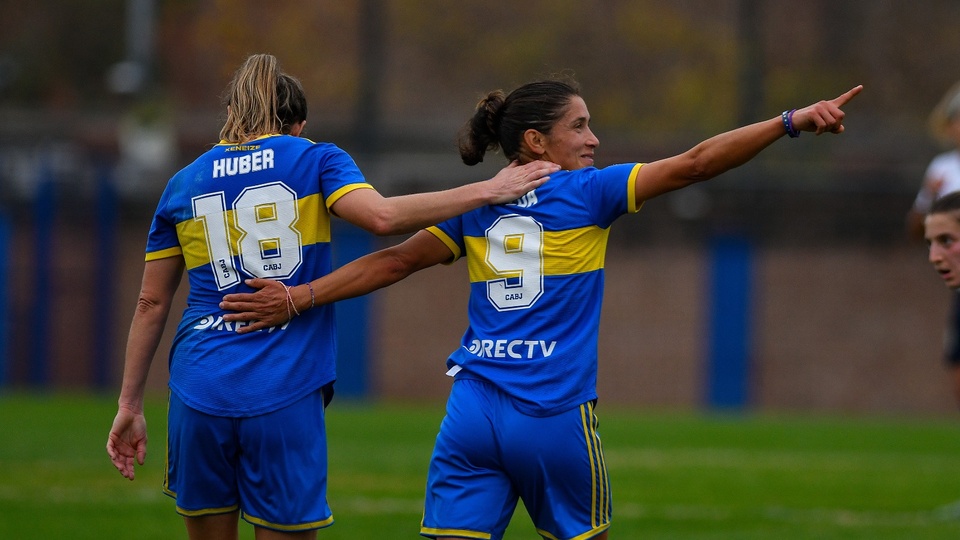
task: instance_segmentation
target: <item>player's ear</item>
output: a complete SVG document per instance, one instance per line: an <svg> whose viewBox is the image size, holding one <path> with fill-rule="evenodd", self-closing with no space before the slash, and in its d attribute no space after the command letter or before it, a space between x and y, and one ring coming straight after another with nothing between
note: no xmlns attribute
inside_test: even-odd
<svg viewBox="0 0 960 540"><path fill-rule="evenodd" d="M545 146L546 142L545 137L542 133L534 129L527 129L523 134L523 141L530 151L539 157L545 153Z"/></svg>
<svg viewBox="0 0 960 540"><path fill-rule="evenodd" d="M295 136L299 137L304 129L306 123L306 119L304 121L294 124L291 126L289 134Z"/></svg>

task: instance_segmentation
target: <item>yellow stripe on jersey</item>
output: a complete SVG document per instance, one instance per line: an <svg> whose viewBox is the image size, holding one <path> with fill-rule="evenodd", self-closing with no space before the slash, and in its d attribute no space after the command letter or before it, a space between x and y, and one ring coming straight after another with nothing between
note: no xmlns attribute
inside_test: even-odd
<svg viewBox="0 0 960 540"><path fill-rule="evenodd" d="M147 253L145 257L145 261L149 261L162 259L171 257L181 255L182 251L180 245L175 247L169 248L155 252Z"/></svg>
<svg viewBox="0 0 960 540"><path fill-rule="evenodd" d="M183 248L183 254L186 267L188 270L210 263L210 257L207 246L204 223L194 219L190 219L176 224L177 236ZM230 245L236 245L232 241ZM229 219L225 222L230 223Z"/></svg>
<svg viewBox="0 0 960 540"><path fill-rule="evenodd" d="M177 254L182 249L187 270L210 264L210 256L207 246L206 230L203 220L189 219L176 224L177 234L182 247L168 249L146 255L148 260L156 259ZM323 206L318 204L319 194L314 194L297 200L298 212L297 222L293 226L300 234L300 240L303 246L321 243L329 243L331 239L330 217ZM228 232L231 249L234 255L239 254L239 243L242 233L236 226L233 210L228 210L223 218ZM321 208L319 214L312 209Z"/></svg>
<svg viewBox="0 0 960 540"><path fill-rule="evenodd" d="M299 219L295 226L301 234L303 245L311 245L317 243L328 243L331 239L331 229L329 213L322 211L319 215L309 210L313 208L319 208L324 209L322 205L317 204L316 200L320 194L313 194L298 200Z"/></svg>
<svg viewBox="0 0 960 540"><path fill-rule="evenodd" d="M543 275L565 275L585 273L604 268L605 253L610 230L593 226L562 231L544 231L543 236ZM470 282L483 282L503 278L504 276L495 272L486 262L487 239L481 237L464 237L468 259Z"/></svg>
<svg viewBox="0 0 960 540"><path fill-rule="evenodd" d="M452 239L441 229L435 226L429 226L426 230L435 236L445 244L449 248L452 253L452 258L445 262L444 264L451 264L462 256L460 249L457 243Z"/></svg>
<svg viewBox="0 0 960 540"><path fill-rule="evenodd" d="M628 191L628 213L635 213L639 211L643 204L637 205L636 198L636 186L637 176L643 164L638 162L633 168L628 178L628 183L627 187Z"/></svg>
<svg viewBox="0 0 960 540"><path fill-rule="evenodd" d="M338 200L348 193L358 189L375 189L373 186L367 183L362 183L358 184L351 184L343 187L337 190L328 197L325 202L327 209L331 208Z"/></svg>

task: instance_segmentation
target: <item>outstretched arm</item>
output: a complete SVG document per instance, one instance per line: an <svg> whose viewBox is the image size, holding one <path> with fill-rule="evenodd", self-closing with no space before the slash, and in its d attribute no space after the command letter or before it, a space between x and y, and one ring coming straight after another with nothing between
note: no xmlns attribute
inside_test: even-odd
<svg viewBox="0 0 960 540"><path fill-rule="evenodd" d="M226 295L220 305L222 309L235 311L224 316L224 321L241 321L250 323L238 328L237 332L242 334L283 324L289 320L292 310L287 303L292 300L297 312L302 313L313 306L326 304L363 295L402 280L414 272L449 260L452 255L448 247L435 236L427 231L420 231L401 244L375 252L357 259L326 276L313 280L309 286L305 284L291 287L288 292L281 282L264 279L250 279L245 282L250 286L259 289L254 293L239 293Z"/></svg>
<svg viewBox="0 0 960 540"><path fill-rule="evenodd" d="M700 143L693 148L679 155L646 164L641 168L636 181L636 201L639 206L643 201L697 182L710 179L726 171L744 164L749 161L774 142L787 134L783 118L779 117L749 125L720 134ZM838 134L844 131L843 120L845 116L842 107L863 90L861 84L832 100L819 102L794 112L791 119L793 128L798 131L812 132L817 135L828 132Z"/></svg>
<svg viewBox="0 0 960 540"><path fill-rule="evenodd" d="M171 257L147 262L144 268L141 288L127 341L123 379L118 405L118 411L108 436L106 450L113 464L123 476L131 480L135 477L134 462L143 466L147 450L147 431L143 411L144 391L150 366L162 335L174 296L182 275L184 264L182 257Z"/></svg>
<svg viewBox="0 0 960 540"><path fill-rule="evenodd" d="M369 189L359 189L346 194L333 205L332 210L343 219L377 235L392 235L410 233L485 205L502 204L515 200L549 180L548 175L560 169L558 165L545 161L536 161L521 166L514 162L502 169L494 178L442 191L405 195L385 198L376 191Z"/></svg>

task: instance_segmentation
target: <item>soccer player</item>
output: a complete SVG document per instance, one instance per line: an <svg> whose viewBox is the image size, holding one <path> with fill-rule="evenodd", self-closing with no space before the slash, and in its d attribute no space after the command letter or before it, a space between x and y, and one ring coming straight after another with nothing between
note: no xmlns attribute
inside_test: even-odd
<svg viewBox="0 0 960 540"><path fill-rule="evenodd" d="M923 181L912 206L906 216L907 232L912 239L921 240L925 239L924 225L934 201L948 194L960 191L960 83L957 83L943 96L930 115L930 125L933 136L951 148L934 157L925 171ZM952 294L952 308L945 334L943 357L952 375L955 397L960 405L960 295Z"/></svg>
<svg viewBox="0 0 960 540"><path fill-rule="evenodd" d="M960 191L955 191L934 200L931 205L924 222L924 236L929 247L929 260L935 270L939 273L945 284L957 294L960 289ZM956 398L960 403L960 362L948 361L953 380L953 385ZM948 356L948 360L952 361L953 357Z"/></svg>
<svg viewBox="0 0 960 540"><path fill-rule="evenodd" d="M237 71L227 90L227 117L217 145L172 177L161 197L148 236L142 285L128 337L118 410L105 449L120 474L133 481L135 463L143 464L148 446L143 401L148 372L184 269L189 277L189 296L170 353L167 468L163 490L175 499L190 538L237 538L239 517L255 525L257 538L316 538L316 530L334 522L326 497L327 474L324 406L335 378L335 331L332 305L313 310L281 327L245 335L236 332L243 325L224 321L219 304L224 293L249 291L244 277L270 278L295 285L331 271L330 220L331 212L377 235L411 232L484 205L508 202L541 185L557 165L543 162L505 168L493 179L439 192L383 198L364 178L349 155L331 143L316 143L301 137L307 115L306 97L298 80L281 71L275 57L254 54Z"/></svg>
<svg viewBox="0 0 960 540"><path fill-rule="evenodd" d="M604 258L610 226L622 215L637 212L645 201L667 192L714 177L749 160L784 135L843 133L844 105L863 89L857 86L841 96L710 138L680 155L644 164L634 162L596 169L593 161L599 141L590 129L590 114L574 82L550 80L526 84L508 94L492 91L480 103L460 135L460 154L467 165L477 164L490 149L499 147L507 159L526 163L546 159L563 167L550 181L509 204L483 207L420 232L401 244L358 259L327 276L289 291L269 280L251 281L258 293L226 295L221 307L239 312L224 318L249 324L241 332L268 328L289 321L287 310L306 311L309 307L362 294L396 282L420 269L466 257L470 278L469 325L458 348L447 358L446 367L454 379L429 468L421 535L436 538L501 538L520 499L542 537L560 539L607 538L612 510L609 484L595 416L598 330L604 278Z"/></svg>

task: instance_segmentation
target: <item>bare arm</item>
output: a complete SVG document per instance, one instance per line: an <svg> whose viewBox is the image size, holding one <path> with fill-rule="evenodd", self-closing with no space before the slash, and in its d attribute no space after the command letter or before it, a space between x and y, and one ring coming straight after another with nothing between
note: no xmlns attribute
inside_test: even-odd
<svg viewBox="0 0 960 540"><path fill-rule="evenodd" d="M184 264L182 257L171 257L147 262L144 268L141 288L127 340L123 380L118 405L118 411L108 437L106 449L115 467L128 479L134 480L134 460L142 466L146 455L147 445L146 423L143 414L144 391L151 363L161 338L174 296L181 280Z"/></svg>
<svg viewBox="0 0 960 540"><path fill-rule="evenodd" d="M363 295L397 282L417 271L449 260L452 255L448 247L435 236L427 231L420 231L401 244L375 252L355 260L327 275L312 281L313 295L311 300L310 287L304 284L290 288L290 297L299 312L303 313L313 305L326 304ZM286 323L289 319L285 286L277 281L262 279L250 279L245 283L259 290L254 293L239 293L226 295L220 305L222 309L235 311L224 316L225 321L243 321L251 323L237 329L237 333L246 333Z"/></svg>
<svg viewBox="0 0 960 540"><path fill-rule="evenodd" d="M720 134L704 141L682 154L644 165L638 174L636 186L636 201L638 205L644 201L670 191L682 188L691 184L713 178L726 171L744 164L749 161L774 142L786 134L782 119L779 117L749 125ZM792 116L794 129L820 134L827 132L838 134L844 132L842 107L862 90L862 86L858 86L832 100L819 102L796 111Z"/></svg>
<svg viewBox="0 0 960 540"><path fill-rule="evenodd" d="M413 232L485 205L500 204L512 201L544 183L552 172L559 170L559 166L547 161L536 161L522 166L512 163L500 171L494 178L442 191L405 195L385 198L376 191L369 189L359 189L346 194L333 205L332 210L340 217L376 235L393 235Z"/></svg>

